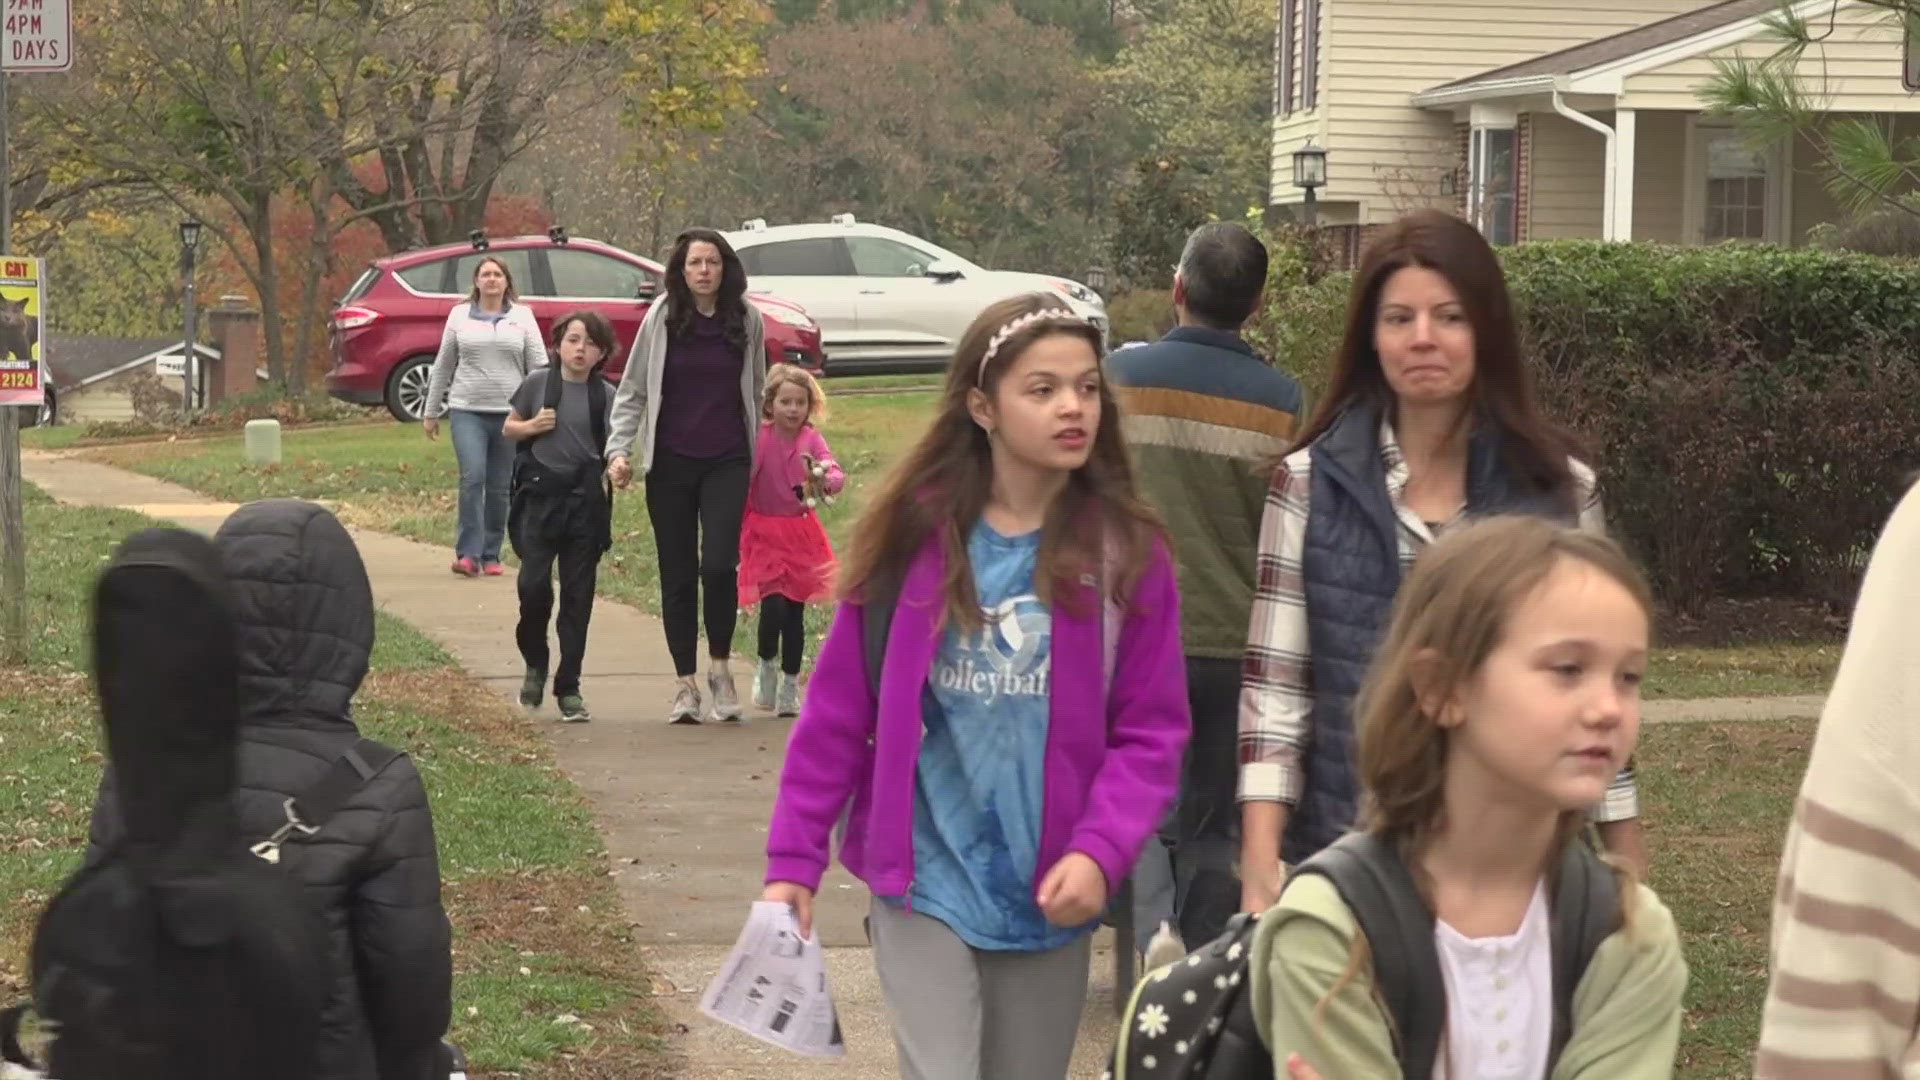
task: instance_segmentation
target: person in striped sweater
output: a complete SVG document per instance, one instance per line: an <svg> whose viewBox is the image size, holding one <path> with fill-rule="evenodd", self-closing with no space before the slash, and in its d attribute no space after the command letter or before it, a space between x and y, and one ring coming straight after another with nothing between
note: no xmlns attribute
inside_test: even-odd
<svg viewBox="0 0 1920 1080"><path fill-rule="evenodd" d="M508 487L514 448L503 432L511 397L531 370L547 365L547 354L533 311L519 303L510 271L503 261L491 255L477 262L470 297L450 310L438 354L430 371L428 397L423 414L423 430L431 440L438 437L440 418L447 415L460 475L457 534L452 572L464 576L503 574L501 561L509 504Z"/></svg>
<svg viewBox="0 0 1920 1080"><path fill-rule="evenodd" d="M1920 1079L1920 808L1920 727L1913 719L1920 698L1920 672L1908 633L1920 589L1920 495L1910 490L1892 515L1869 564L1841 663L1822 716L1785 842L1773 914L1770 981L1754 1074L1762 1080Z"/></svg>

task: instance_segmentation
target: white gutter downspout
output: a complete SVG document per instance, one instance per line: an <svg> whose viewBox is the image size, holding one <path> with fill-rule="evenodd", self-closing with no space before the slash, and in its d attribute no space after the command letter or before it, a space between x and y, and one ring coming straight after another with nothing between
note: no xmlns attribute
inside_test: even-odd
<svg viewBox="0 0 1920 1080"><path fill-rule="evenodd" d="M1616 234L1617 147L1614 129L1567 105L1562 98L1562 92L1557 88L1552 91L1551 101L1555 112L1564 117L1601 134L1605 140L1605 162L1603 206L1603 238L1610 241L1624 239Z"/></svg>

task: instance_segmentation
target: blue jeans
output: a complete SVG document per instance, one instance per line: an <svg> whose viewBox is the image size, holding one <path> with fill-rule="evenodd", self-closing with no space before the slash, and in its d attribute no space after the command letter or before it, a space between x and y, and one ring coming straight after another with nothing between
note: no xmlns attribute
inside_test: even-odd
<svg viewBox="0 0 1920 1080"><path fill-rule="evenodd" d="M456 557L469 557L483 563L500 561L509 508L509 485L514 448L501 431L507 414L454 409L449 411L449 427L459 469L458 528L455 546Z"/></svg>

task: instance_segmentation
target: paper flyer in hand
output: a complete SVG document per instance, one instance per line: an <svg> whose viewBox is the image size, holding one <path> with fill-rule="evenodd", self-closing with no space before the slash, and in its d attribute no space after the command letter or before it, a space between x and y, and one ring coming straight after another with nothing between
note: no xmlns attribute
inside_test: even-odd
<svg viewBox="0 0 1920 1080"><path fill-rule="evenodd" d="M817 938L802 938L792 910L784 903L757 901L731 953L701 1000L702 1013L782 1049L817 1056L844 1056L845 1050L837 1015L828 989L822 949Z"/></svg>

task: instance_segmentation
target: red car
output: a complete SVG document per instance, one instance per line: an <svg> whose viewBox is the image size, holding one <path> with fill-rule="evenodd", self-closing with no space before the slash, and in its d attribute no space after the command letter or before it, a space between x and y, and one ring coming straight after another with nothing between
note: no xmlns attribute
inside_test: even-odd
<svg viewBox="0 0 1920 1080"><path fill-rule="evenodd" d="M594 240L571 239L557 227L544 237L478 238L466 245L445 245L401 253L374 261L347 291L328 322L333 365L324 380L334 398L365 405L385 405L399 421L419 420L425 404L430 367L438 349L449 309L467 295L475 266L482 257L496 257L508 265L521 300L531 308L545 335L555 319L582 306L597 309L610 319L618 340L605 374L618 380L641 320L664 282L664 267L658 262ZM764 319L768 363L789 362L823 374L826 361L818 327L800 306L757 292L748 297Z"/></svg>

